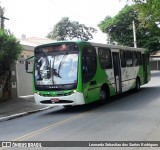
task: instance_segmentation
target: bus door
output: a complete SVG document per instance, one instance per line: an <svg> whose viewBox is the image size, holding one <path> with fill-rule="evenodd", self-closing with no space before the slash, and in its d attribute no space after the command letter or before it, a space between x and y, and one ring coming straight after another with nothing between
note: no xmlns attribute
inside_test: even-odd
<svg viewBox="0 0 160 150"><path fill-rule="evenodd" d="M142 54L143 66L143 73L144 79L144 83L147 83L148 77L147 63L147 58L146 54Z"/></svg>
<svg viewBox="0 0 160 150"><path fill-rule="evenodd" d="M115 83L116 93L118 93L122 91L121 80L121 72L120 63L119 52L112 52L112 56L113 60L114 71Z"/></svg>
<svg viewBox="0 0 160 150"><path fill-rule="evenodd" d="M98 100L99 96L99 92L98 83L97 79L94 78L96 74L97 68L97 60L96 49L94 47L87 45L85 45L82 51L82 80L83 84L84 96L86 100L86 103L91 102L97 100Z"/></svg>

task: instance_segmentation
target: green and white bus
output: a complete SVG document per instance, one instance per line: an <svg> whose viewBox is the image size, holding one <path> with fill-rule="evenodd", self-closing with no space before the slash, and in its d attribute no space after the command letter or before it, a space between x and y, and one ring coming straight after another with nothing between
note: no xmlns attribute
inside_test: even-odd
<svg viewBox="0 0 160 150"><path fill-rule="evenodd" d="M33 58L28 58L26 61L26 71L29 73L33 73L33 88L35 100L38 103L44 104L63 105L64 107L78 105L87 104L96 101L104 102L108 100L108 97L133 89L139 91L141 85L143 85L149 82L151 76L150 72L149 55L148 51L144 49L114 45L110 45L81 41L63 41L50 44L40 45L35 48ZM29 69L29 63L31 59L34 59L34 65L31 72Z"/></svg>

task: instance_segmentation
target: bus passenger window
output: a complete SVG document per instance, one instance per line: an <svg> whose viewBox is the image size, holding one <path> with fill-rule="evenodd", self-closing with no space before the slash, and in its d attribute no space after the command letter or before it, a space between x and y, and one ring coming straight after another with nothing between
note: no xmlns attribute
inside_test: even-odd
<svg viewBox="0 0 160 150"><path fill-rule="evenodd" d="M121 65L123 68L126 67L126 56L125 51L121 50L120 52L121 58Z"/></svg>
<svg viewBox="0 0 160 150"><path fill-rule="evenodd" d="M137 66L138 64L137 56L137 52L135 51L132 52L133 56L133 66Z"/></svg>
<svg viewBox="0 0 160 150"><path fill-rule="evenodd" d="M138 65L142 65L142 57L141 52L137 52Z"/></svg>
<svg viewBox="0 0 160 150"><path fill-rule="evenodd" d="M110 49L102 48L98 48L99 61L102 69L111 69L112 68L112 64L111 53Z"/></svg>
<svg viewBox="0 0 160 150"><path fill-rule="evenodd" d="M96 51L94 47L90 46L85 46L82 51L82 79L84 83L88 82L89 81L93 78L96 73L97 68L97 64Z"/></svg>
<svg viewBox="0 0 160 150"><path fill-rule="evenodd" d="M126 51L126 66L129 67L133 66L132 54L131 51Z"/></svg>
<svg viewBox="0 0 160 150"><path fill-rule="evenodd" d="M86 61L86 57L82 57L82 74L85 75L83 74L88 74L88 67Z"/></svg>

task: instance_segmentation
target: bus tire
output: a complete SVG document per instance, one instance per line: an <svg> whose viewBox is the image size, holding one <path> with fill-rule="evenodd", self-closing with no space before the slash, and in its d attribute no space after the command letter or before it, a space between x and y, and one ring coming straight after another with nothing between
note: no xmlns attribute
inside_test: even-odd
<svg viewBox="0 0 160 150"><path fill-rule="evenodd" d="M71 108L73 106L71 105L63 105L64 108Z"/></svg>
<svg viewBox="0 0 160 150"><path fill-rule="evenodd" d="M140 79L138 77L136 80L136 84L135 91L138 92L140 91L140 87L141 83L140 85Z"/></svg>
<svg viewBox="0 0 160 150"><path fill-rule="evenodd" d="M106 102L109 97L109 93L107 89L108 88L102 87L100 91L100 104L102 104L106 103Z"/></svg>

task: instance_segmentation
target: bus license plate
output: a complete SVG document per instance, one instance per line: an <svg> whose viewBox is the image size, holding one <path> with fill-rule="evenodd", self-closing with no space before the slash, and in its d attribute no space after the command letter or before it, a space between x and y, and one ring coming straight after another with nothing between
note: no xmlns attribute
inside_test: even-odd
<svg viewBox="0 0 160 150"><path fill-rule="evenodd" d="M52 97L51 102L59 102L59 99L57 98L53 98Z"/></svg>

